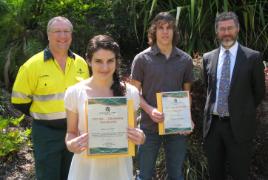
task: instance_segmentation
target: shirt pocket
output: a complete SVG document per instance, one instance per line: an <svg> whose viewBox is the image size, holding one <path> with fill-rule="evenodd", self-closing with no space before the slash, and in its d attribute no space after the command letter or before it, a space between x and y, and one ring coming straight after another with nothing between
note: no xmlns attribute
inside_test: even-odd
<svg viewBox="0 0 268 180"><path fill-rule="evenodd" d="M36 92L36 94L52 94L56 92L57 86L56 78L51 76L52 75L46 74L41 74L38 79L37 87ZM58 86L60 85L59 83Z"/></svg>

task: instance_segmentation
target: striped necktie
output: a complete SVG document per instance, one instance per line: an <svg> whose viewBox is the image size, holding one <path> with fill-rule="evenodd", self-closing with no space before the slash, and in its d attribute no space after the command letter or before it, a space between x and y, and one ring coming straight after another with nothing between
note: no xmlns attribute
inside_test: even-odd
<svg viewBox="0 0 268 180"><path fill-rule="evenodd" d="M218 96L217 109L219 116L229 116L228 105L228 98L230 86L230 54L229 50L226 50L225 53L225 57L224 62L222 68L221 76L219 86Z"/></svg>

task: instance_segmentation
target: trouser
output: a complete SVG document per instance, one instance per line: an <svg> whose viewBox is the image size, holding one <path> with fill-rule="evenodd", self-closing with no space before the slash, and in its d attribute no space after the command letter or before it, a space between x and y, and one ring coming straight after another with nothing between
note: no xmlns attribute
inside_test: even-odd
<svg viewBox="0 0 268 180"><path fill-rule="evenodd" d="M36 178L38 180L63 180L67 179L70 165L72 158L73 154L68 151L65 144L66 127L64 128L58 128L45 125L38 122L38 120L34 120L32 126L32 134L34 153L35 162Z"/></svg>
<svg viewBox="0 0 268 180"><path fill-rule="evenodd" d="M247 180L248 178L251 159L252 149L252 141L248 141L240 143L237 142L234 138L230 122L230 118L220 119L216 116L213 116L212 123L208 134L204 142L204 147L205 153L208 159L209 173L211 180L225 180L226 176L226 162L229 168L230 174L234 180Z"/></svg>
<svg viewBox="0 0 268 180"><path fill-rule="evenodd" d="M149 133L144 130L145 136L146 134L146 139L145 144L139 146L138 153L138 157L140 172L140 176L136 179L143 180L151 180L154 175L156 161L161 144L163 143L165 154L166 163L168 178L170 180L184 180L182 169L185 156L186 152L186 137L181 135L159 135L155 133Z"/></svg>

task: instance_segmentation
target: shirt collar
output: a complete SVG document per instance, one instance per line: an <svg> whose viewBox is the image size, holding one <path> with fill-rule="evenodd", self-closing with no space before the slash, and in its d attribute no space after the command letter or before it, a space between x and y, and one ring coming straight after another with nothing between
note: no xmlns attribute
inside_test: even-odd
<svg viewBox="0 0 268 180"><path fill-rule="evenodd" d="M152 46L151 45L151 50L154 56L155 55L156 55L160 53L160 50L156 44Z"/></svg>
<svg viewBox="0 0 268 180"><path fill-rule="evenodd" d="M238 42L236 41L234 45L230 48L227 50L229 50L230 54L231 55L235 57L237 53L238 47ZM228 49L226 49L222 46L220 48L220 56L224 55L226 50Z"/></svg>
<svg viewBox="0 0 268 180"><path fill-rule="evenodd" d="M160 54L161 53L159 48L156 44L152 46L151 45L151 50L154 56L155 55ZM180 51L174 46L173 45L172 50L170 57L173 57L177 55L181 55Z"/></svg>
<svg viewBox="0 0 268 180"><path fill-rule="evenodd" d="M45 47L44 54L44 61L46 61L50 59L53 59L54 60L53 54L51 52L48 47L46 49ZM71 59L75 60L75 56L73 52L70 50L68 50L68 55Z"/></svg>

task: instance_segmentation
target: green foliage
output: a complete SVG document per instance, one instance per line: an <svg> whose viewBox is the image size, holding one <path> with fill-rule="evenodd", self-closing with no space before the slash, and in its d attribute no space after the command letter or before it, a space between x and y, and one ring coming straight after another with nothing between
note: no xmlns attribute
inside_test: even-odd
<svg viewBox="0 0 268 180"><path fill-rule="evenodd" d="M206 158L202 149L202 145L200 140L198 140L192 136L189 138L188 145L187 153L188 153L184 162L184 169L185 179L188 180L208 179L207 159Z"/></svg>
<svg viewBox="0 0 268 180"><path fill-rule="evenodd" d="M72 48L75 52L80 54L83 56L85 53L86 45L89 39L94 35L105 32L105 28L109 21L109 16L105 14L108 11L109 5L106 1L96 0L97 1L79 0L80 1L74 0L63 1L59 0L50 0L42 3L42 7L41 14L39 17L39 21L38 25L44 30L46 30L47 23L52 17L57 16L63 16L69 19L72 23L74 27L73 39Z"/></svg>
<svg viewBox="0 0 268 180"><path fill-rule="evenodd" d="M36 16L38 15L37 1L33 0L24 1L22 0L6 0L1 2L0 7L3 6L5 7L5 11L1 12L0 21L0 32L3 36L0 36L0 72L4 72L0 79L3 79L7 88L11 87L10 86L10 79L14 79L19 66L28 58L32 55L27 54L28 48L32 49L36 52L40 49L43 35L36 26L37 22Z"/></svg>
<svg viewBox="0 0 268 180"><path fill-rule="evenodd" d="M208 179L207 159L206 158L202 149L202 147L201 140L196 137L193 137L197 134L195 132L195 135L191 135L187 143L187 153L186 157L184 161L184 174L185 180L191 180ZM165 155L164 151L163 146L161 146L156 163L156 179L167 179L167 172L165 164L166 160L165 159Z"/></svg>
<svg viewBox="0 0 268 180"><path fill-rule="evenodd" d="M240 38L239 41L243 44L259 51L264 52L264 58L268 60L268 44L266 43L268 39L268 2L261 0L237 1L223 0L225 1L213 0L201 0L197 1L193 0L169 0L165 1L149 0L127 0L123 1L116 1L113 3L121 7L132 6L128 12L128 15L132 21L131 26L135 31L135 34L138 40L140 47L146 46L146 33L150 22L155 15L161 11L167 11L171 13L177 18L178 28L180 36L180 43L177 45L192 55L196 52L201 54L218 46L215 36L214 23L217 13L225 11L235 11L238 15L241 26Z"/></svg>
<svg viewBox="0 0 268 180"><path fill-rule="evenodd" d="M189 53L194 56L213 49L218 46L215 35L214 22L216 14L220 12L230 10L237 13L241 25L239 39L241 43L252 48L263 52L264 60L268 60L268 1L262 0L233 1L229 0L225 0L221 1L217 0L167 0L163 1L157 0L49 0L0 0L0 7L0 80L6 81L6 86L10 88L12 86L8 82L14 80L19 67L22 64L30 57L42 49L47 45L46 30L47 23L52 17L61 15L70 19L74 26L72 50L80 55L84 56L88 40L94 35L103 33L109 34L119 42L124 59L123 64L128 72L132 59L136 53L147 47L147 31L150 22L155 15L161 11L168 11L176 17L180 39L178 46ZM21 130L17 127L22 119L6 118L0 117L0 157L17 150L26 142L28 143L28 139L31 129ZM203 154L201 146L201 124L195 130L195 134L190 136L188 151L188 155L185 161L185 179L205 179L207 171L206 161ZM163 150L161 150L157 165L160 170L161 178L165 179L165 163ZM200 116L192 119L199 121L202 119L201 115L203 107L197 110ZM196 79L202 75L196 68L194 72ZM201 102L193 103L194 104L202 105ZM193 100L199 98L194 96Z"/></svg>
<svg viewBox="0 0 268 180"><path fill-rule="evenodd" d="M201 0L197 1L191 0L168 0L164 1L154 0L96 0L92 1L86 0L49 0L45 1L35 0L4 0L0 2L0 33L5 35L0 37L0 72L4 72L4 75L0 75L0 80L6 81L6 86L10 86L9 81L13 82L17 71L20 65L27 60L30 56L44 48L47 44L46 31L47 22L53 17L59 15L64 16L70 19L74 26L72 50L80 55L84 56L88 40L94 35L103 33L112 35L119 43L121 47L121 52L124 58L124 64L128 70L135 54L143 49L147 46L147 30L150 22L155 15L161 11L168 11L173 14L177 21L180 38L178 46L192 55L196 53L201 54L218 46L214 29L214 20L217 13L228 10L234 11L238 14L241 26L239 41L243 44L264 53L264 59L268 59L268 30L268 2L261 0L238 1L222 0ZM31 51L27 51L30 47Z"/></svg>
<svg viewBox="0 0 268 180"><path fill-rule="evenodd" d="M18 151L25 143L29 144L29 137L31 133L31 131L30 129L22 130L18 128L18 127L20 123L24 118L24 115L18 118L5 118L1 116L0 117L0 140L1 138L0 145L0 157L2 157L8 155L9 153Z"/></svg>

